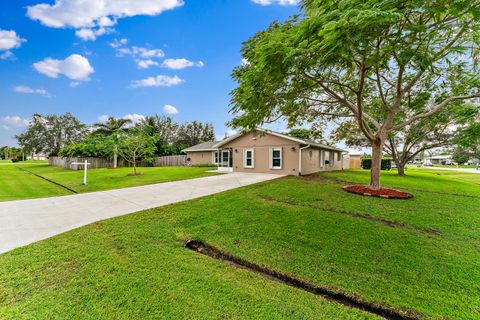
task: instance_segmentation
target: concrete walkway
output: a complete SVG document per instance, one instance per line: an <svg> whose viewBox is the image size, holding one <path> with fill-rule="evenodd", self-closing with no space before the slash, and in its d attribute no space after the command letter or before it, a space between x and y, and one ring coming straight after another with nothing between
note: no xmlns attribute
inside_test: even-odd
<svg viewBox="0 0 480 320"><path fill-rule="evenodd" d="M248 185L281 177L280 175L247 173L234 173L208 177L114 190L65 196L26 200L0 202L0 254L13 249L98 221L139 211L213 194Z"/></svg>

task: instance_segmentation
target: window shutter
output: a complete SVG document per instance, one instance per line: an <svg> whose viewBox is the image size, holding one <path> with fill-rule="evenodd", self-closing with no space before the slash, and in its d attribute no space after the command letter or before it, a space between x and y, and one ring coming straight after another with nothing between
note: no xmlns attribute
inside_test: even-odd
<svg viewBox="0 0 480 320"><path fill-rule="evenodd" d="M253 148L251 150L251 167L254 168L255 166L255 159L254 161L255 157L255 152Z"/></svg>
<svg viewBox="0 0 480 320"><path fill-rule="evenodd" d="M279 148L280 152L280 168L283 169L283 147Z"/></svg>

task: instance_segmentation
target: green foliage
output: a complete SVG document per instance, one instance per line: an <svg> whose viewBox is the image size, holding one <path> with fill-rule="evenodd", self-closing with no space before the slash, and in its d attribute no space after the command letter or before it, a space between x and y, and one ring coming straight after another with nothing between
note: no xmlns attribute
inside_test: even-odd
<svg viewBox="0 0 480 320"><path fill-rule="evenodd" d="M404 0L347 0L341 1L319 0L304 0L302 4L303 13L281 23L275 22L267 29L256 34L243 44L242 55L247 62L233 70L232 76L239 86L232 91L231 112L236 115L229 125L250 129L284 118L292 126L305 123L323 125L330 121L342 122L354 119L357 129L376 153L381 152L386 140L399 138L400 131L417 125L421 128L428 124L422 123L452 105L471 98L480 97L479 63L480 59L480 2L468 0L442 0L432 1ZM372 175L371 186L378 187L378 175Z"/></svg>
<svg viewBox="0 0 480 320"><path fill-rule="evenodd" d="M392 158L382 158L381 161L381 170L391 170L392 164ZM361 161L361 166L363 169L367 169L369 170L371 169L371 165L372 159L369 157L363 157Z"/></svg>
<svg viewBox="0 0 480 320"><path fill-rule="evenodd" d="M322 141L323 137L322 132L315 130L311 129L299 128L294 128L289 131L288 135L294 137L306 140L315 141Z"/></svg>
<svg viewBox="0 0 480 320"><path fill-rule="evenodd" d="M84 137L87 131L86 126L70 113L67 113L63 115L48 115L34 114L26 131L16 137L19 145L27 151L37 153L44 152L50 155L58 155L61 149L66 145L78 142Z"/></svg>
<svg viewBox="0 0 480 320"><path fill-rule="evenodd" d="M63 148L59 153L60 156L65 157L92 157L107 158L109 159L113 157L114 147L117 143L116 139L112 136L105 136L105 135L96 133L85 136L80 142L68 145Z"/></svg>

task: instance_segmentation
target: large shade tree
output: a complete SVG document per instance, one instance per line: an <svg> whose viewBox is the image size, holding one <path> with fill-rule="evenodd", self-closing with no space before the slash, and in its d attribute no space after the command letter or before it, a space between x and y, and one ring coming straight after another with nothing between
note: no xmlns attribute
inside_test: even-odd
<svg viewBox="0 0 480 320"><path fill-rule="evenodd" d="M307 122L316 123L334 120L353 120L372 148L372 163L370 179L370 188L380 189L380 165L383 147L389 136L404 127L413 125L433 116L453 103L480 96L478 72L478 57L480 41L480 2L469 0L304 0L301 5L303 13L283 23L274 22L268 29L260 32L244 43L242 50L243 57L247 62L233 70L233 78L240 84L232 93L232 112L237 115L231 122L232 126L252 129L266 122L272 122L284 116L290 125ZM410 103L420 100L424 103Z"/></svg>
<svg viewBox="0 0 480 320"><path fill-rule="evenodd" d="M87 131L86 127L83 123L70 113L68 113L61 115L48 115L34 114L31 119L27 129L21 134L16 137L19 145L27 151L35 153L44 152L50 155L58 155L61 148L68 144L75 143L81 140L85 135Z"/></svg>

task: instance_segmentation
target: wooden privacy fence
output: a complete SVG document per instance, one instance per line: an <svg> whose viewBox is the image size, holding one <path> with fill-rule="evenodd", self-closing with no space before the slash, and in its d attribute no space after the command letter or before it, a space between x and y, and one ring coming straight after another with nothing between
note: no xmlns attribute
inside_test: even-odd
<svg viewBox="0 0 480 320"><path fill-rule="evenodd" d="M173 166L187 166L187 156L185 155L171 155L173 156L168 156L156 157L154 162L154 166L156 167Z"/></svg>
<svg viewBox="0 0 480 320"><path fill-rule="evenodd" d="M79 170L83 169L83 165L72 165L72 163L80 163L86 160L90 163L89 168L93 169L100 168L113 168L113 159L100 158L90 157L70 157L66 158L62 157L51 156L49 159L49 165L54 166L62 167L74 170ZM187 155L175 155L171 156L154 157L153 166L157 167L170 166L188 166L187 159ZM117 162L117 167L129 167L133 166L132 164L120 158L119 158ZM144 161L138 161L136 166L147 166L147 163Z"/></svg>

